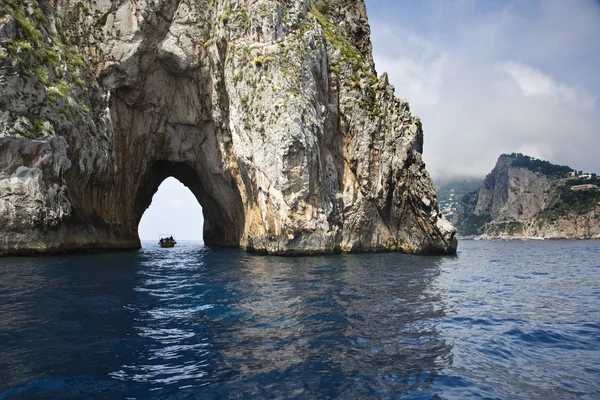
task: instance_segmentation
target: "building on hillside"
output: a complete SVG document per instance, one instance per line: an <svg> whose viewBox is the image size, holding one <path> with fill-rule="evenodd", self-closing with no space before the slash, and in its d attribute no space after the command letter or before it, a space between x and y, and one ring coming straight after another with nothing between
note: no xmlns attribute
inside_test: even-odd
<svg viewBox="0 0 600 400"><path fill-rule="evenodd" d="M598 189L598 186L594 184L585 184L581 185L575 185L571 187L571 190L576 191L581 191L594 190Z"/></svg>
<svg viewBox="0 0 600 400"><path fill-rule="evenodd" d="M598 176L597 175L596 173L584 173L581 171L579 172L573 171L568 174L569 179L570 178L579 179L585 179L587 180L594 179Z"/></svg>

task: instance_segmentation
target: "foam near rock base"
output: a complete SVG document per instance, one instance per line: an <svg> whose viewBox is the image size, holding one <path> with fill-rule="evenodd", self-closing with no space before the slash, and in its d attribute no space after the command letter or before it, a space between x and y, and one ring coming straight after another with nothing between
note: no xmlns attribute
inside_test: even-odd
<svg viewBox="0 0 600 400"><path fill-rule="evenodd" d="M9 2L0 15L0 80L9 86L0 95L0 105L4 112L0 126L0 168L6 181L20 167L32 168L37 161L21 155L30 142L49 143L61 138L68 150L37 165L44 186L35 191L47 204L52 186L62 188L70 213L63 213L58 224L41 221L26 228L11 228L13 220L26 217L15 196L6 197L5 202L19 212L0 214L0 236L38 237L48 251L140 246L136 226L161 181L172 175L193 191L205 213L204 240L208 245L237 247L274 254L306 254L335 252L400 251L415 253L454 253L457 243L452 226L439 213L432 184L422 159L423 135L420 119L411 115L407 101L397 99L386 75L376 76L364 3L337 1L257 1L246 7L245 2L167 0L116 4L106 1L59 4L56 9L44 1L31 0L31 4ZM6 240L0 252L15 252ZM27 252L26 239L19 248Z"/></svg>

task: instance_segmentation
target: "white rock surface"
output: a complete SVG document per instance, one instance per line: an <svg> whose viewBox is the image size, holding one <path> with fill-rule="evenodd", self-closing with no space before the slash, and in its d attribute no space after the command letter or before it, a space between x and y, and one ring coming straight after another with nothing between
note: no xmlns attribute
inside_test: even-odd
<svg viewBox="0 0 600 400"><path fill-rule="evenodd" d="M16 35L32 41L32 48L52 49L60 56L56 66L24 51L29 63L41 65L31 77L13 54L0 60L0 78L10 89L0 94L0 178L0 184L16 189L15 172L28 167L26 195L3 197L1 218L7 223L0 226L0 253L138 247L137 225L160 182L172 175L189 187L204 208L206 244L237 247L275 254L305 254L334 252L395 251L444 254L456 252L455 229L439 214L431 181L422 160L423 134L420 119L411 115L407 101L395 98L386 74L377 77L372 59L365 3L330 0L328 11L308 0L206 1L177 0L106 2L61 2L46 22L30 19L48 33L53 23L76 48L52 47L57 35L43 46L18 29ZM60 154L36 167L31 159L17 159L23 149L38 141L56 151L51 143L61 143ZM35 211L44 217L17 229L13 222ZM23 237L18 246L6 238ZM0 35L0 51L8 46ZM0 32L9 32L7 19Z"/></svg>

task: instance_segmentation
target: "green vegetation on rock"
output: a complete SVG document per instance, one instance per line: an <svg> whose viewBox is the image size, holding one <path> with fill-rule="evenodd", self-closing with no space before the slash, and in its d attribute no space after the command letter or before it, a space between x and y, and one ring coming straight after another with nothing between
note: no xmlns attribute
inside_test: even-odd
<svg viewBox="0 0 600 400"><path fill-rule="evenodd" d="M5 24L11 17L15 21L16 35L5 43L6 51L3 58L9 57L16 62L10 66L25 82L44 92L45 96L40 102L22 114L33 126L25 132L19 128L14 131L28 137L34 137L49 134L52 130L46 128L46 122L57 117L71 119L74 113L89 113L89 108L83 101L75 102L71 97L76 97L87 90L87 84L92 74L88 64L77 48L61 31L57 33L44 14L52 12L52 4L35 0L26 3L15 0L5 0L0 7L0 18ZM14 116L21 115L9 107L8 111ZM18 120L14 119L12 124L16 124ZM22 128L28 125L21 123Z"/></svg>
<svg viewBox="0 0 600 400"><path fill-rule="evenodd" d="M571 237L586 238L593 237L597 231L592 221L596 221L600 210L600 179L594 174L588 174L577 177L570 176L574 170L567 166L557 165L520 154L502 154L495 167L478 190L464 195L454 215L453 221L462 235L471 235L486 234L490 236L518 236L529 235L547 237Z"/></svg>
<svg viewBox="0 0 600 400"><path fill-rule="evenodd" d="M489 223L486 233L491 236L518 236L523 234L524 228L524 223L517 221L504 221L500 222Z"/></svg>
<svg viewBox="0 0 600 400"><path fill-rule="evenodd" d="M481 215L471 214L462 222L461 229L461 233L464 235L478 235L484 233L485 225L493 220L490 215Z"/></svg>
<svg viewBox="0 0 600 400"><path fill-rule="evenodd" d="M519 167L528 169L532 171L541 173L551 178L564 178L568 176L568 174L574 170L568 166L556 165L544 160L535 159L520 153L513 153L509 156L515 159L514 160L511 165L514 167Z"/></svg>
<svg viewBox="0 0 600 400"><path fill-rule="evenodd" d="M329 19L328 14L330 10L329 4L323 1L311 4L311 13L322 27L324 31L324 35L327 41L339 50L341 55L340 63L346 65L351 72L351 76L346 78L346 86L351 90L362 90L362 82L365 81L365 89L363 94L363 98L360 105L370 111L371 118L377 118L382 115L382 111L376 100L377 93L376 88L379 81L372 67L363 61L364 58L350 40L338 32L338 27ZM334 63L329 68L330 72L337 74L341 73L341 67Z"/></svg>
<svg viewBox="0 0 600 400"><path fill-rule="evenodd" d="M553 221L570 216L584 215L600 205L600 190L596 189L581 191L575 191L571 189L572 185L568 184L560 184L555 190L548 206L537 215L537 218L541 220Z"/></svg>

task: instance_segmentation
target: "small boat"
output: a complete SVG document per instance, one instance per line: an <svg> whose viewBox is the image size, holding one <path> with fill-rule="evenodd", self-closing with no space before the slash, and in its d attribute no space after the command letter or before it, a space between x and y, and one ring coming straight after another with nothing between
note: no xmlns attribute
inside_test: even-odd
<svg viewBox="0 0 600 400"><path fill-rule="evenodd" d="M173 236L174 235L161 235L159 239L159 244L161 248L170 248L174 247L177 243Z"/></svg>

